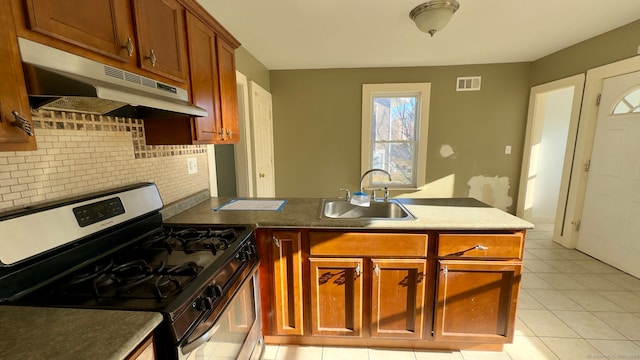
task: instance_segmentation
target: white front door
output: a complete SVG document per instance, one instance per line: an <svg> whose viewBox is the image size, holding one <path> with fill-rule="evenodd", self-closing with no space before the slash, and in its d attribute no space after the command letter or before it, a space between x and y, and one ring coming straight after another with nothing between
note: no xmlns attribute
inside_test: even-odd
<svg viewBox="0 0 640 360"><path fill-rule="evenodd" d="M640 213L640 107L640 71L605 79L603 84L585 196L583 212L577 245L577 249L635 276L640 277Z"/></svg>
<svg viewBox="0 0 640 360"><path fill-rule="evenodd" d="M254 146L253 145L255 168L255 197L275 197L275 180L273 136L272 103L271 94L251 80L250 83L251 104Z"/></svg>

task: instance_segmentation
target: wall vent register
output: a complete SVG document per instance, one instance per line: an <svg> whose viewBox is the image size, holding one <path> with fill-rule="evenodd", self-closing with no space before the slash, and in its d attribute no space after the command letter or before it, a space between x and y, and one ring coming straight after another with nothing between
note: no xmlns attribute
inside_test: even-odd
<svg viewBox="0 0 640 360"><path fill-rule="evenodd" d="M456 83L456 91L479 91L481 87L481 76L474 76L472 77L458 77Z"/></svg>

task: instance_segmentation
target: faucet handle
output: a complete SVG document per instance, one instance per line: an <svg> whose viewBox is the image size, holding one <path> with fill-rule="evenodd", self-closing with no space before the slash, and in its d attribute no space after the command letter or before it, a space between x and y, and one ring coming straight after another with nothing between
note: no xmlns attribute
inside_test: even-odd
<svg viewBox="0 0 640 360"><path fill-rule="evenodd" d="M341 188L340 191L344 191L345 193L345 197L346 201L350 201L351 199L351 193L349 189L345 189Z"/></svg>
<svg viewBox="0 0 640 360"><path fill-rule="evenodd" d="M374 201L376 200L376 191L379 191L383 189L381 188L373 188L375 189L371 189L371 200Z"/></svg>
<svg viewBox="0 0 640 360"><path fill-rule="evenodd" d="M384 192L384 200L387 201L388 201L389 195L389 190L387 186L386 186L383 188Z"/></svg>

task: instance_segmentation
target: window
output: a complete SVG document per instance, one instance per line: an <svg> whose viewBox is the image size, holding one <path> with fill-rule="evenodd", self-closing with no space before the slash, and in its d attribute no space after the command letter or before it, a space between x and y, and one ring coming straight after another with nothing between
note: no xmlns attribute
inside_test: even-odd
<svg viewBox="0 0 640 360"><path fill-rule="evenodd" d="M622 98L616 105L613 112L614 115L627 114L632 113L636 113L640 112L640 89L636 89L629 93Z"/></svg>
<svg viewBox="0 0 640 360"><path fill-rule="evenodd" d="M375 172L365 180L365 186L369 188L386 186L398 189L414 189L423 186L425 182L426 157L430 88L430 83L408 83L404 84L364 84L362 98L362 132L361 173L372 168L381 168L391 173L392 180L390 184L387 176L383 173Z"/></svg>

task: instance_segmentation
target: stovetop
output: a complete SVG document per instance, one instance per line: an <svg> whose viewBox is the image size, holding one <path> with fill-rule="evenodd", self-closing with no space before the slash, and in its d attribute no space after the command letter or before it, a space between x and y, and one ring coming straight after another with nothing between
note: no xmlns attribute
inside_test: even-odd
<svg viewBox="0 0 640 360"><path fill-rule="evenodd" d="M117 309L134 310L157 310L169 313L188 301L188 297L201 292L200 288L210 282L216 282L215 291L222 293L224 289L224 283L232 274L216 274L220 272L235 272L249 256L255 254L255 245L249 239L253 229L241 227L165 226L155 233L132 245L91 263L32 293L20 300L21 303L36 305Z"/></svg>

